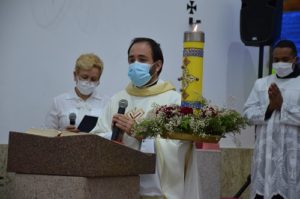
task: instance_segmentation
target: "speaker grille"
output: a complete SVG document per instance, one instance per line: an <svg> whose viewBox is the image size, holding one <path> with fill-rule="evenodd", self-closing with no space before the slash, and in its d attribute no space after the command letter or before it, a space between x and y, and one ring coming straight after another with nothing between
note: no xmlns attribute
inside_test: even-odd
<svg viewBox="0 0 300 199"><path fill-rule="evenodd" d="M240 29L241 39L245 45L253 46L270 45L277 40L280 35L282 14L282 0L273 0L269 1L265 0L242 0L242 6L240 14Z"/></svg>

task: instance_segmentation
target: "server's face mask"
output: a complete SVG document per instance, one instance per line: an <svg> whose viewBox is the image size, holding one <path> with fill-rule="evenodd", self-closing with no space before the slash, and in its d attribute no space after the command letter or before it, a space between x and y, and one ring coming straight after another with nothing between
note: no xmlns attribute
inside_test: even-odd
<svg viewBox="0 0 300 199"><path fill-rule="evenodd" d="M293 71L293 63L287 62L277 62L272 64L273 69L275 70L277 75L280 77L285 77L292 73Z"/></svg>

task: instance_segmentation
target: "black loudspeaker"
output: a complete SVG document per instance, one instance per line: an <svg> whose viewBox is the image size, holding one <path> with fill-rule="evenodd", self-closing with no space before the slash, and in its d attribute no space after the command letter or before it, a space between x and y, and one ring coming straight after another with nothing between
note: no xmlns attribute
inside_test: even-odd
<svg viewBox="0 0 300 199"><path fill-rule="evenodd" d="M276 42L280 35L281 31L282 16L283 4L283 0L242 0L242 3L240 15L240 31L241 39L244 44L248 46L258 46L271 45Z"/></svg>

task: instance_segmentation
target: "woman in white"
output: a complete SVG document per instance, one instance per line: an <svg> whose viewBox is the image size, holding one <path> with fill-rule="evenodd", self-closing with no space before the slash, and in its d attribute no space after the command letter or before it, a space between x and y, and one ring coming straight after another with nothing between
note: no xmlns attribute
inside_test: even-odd
<svg viewBox="0 0 300 199"><path fill-rule="evenodd" d="M100 115L104 107L110 99L106 96L103 96L96 92L96 87L99 85L101 76L103 71L103 62L97 55L89 53L91 54L82 54L76 61L74 72L74 80L76 84L75 88L71 91L60 95L55 97L51 107L46 116L44 126L50 129L65 130L75 132L79 131L77 127L85 115L96 116ZM74 125L70 125L70 114L76 116Z"/></svg>

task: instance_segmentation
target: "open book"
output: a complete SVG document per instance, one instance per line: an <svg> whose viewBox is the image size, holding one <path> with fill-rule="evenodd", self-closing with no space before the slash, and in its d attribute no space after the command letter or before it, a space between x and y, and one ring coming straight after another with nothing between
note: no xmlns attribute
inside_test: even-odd
<svg viewBox="0 0 300 199"><path fill-rule="evenodd" d="M80 132L78 133L66 131L61 131L53 129L44 129L30 128L32 129L28 129L25 133L36 135L48 137L55 137L66 136L83 135L89 135L86 133Z"/></svg>

